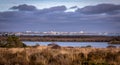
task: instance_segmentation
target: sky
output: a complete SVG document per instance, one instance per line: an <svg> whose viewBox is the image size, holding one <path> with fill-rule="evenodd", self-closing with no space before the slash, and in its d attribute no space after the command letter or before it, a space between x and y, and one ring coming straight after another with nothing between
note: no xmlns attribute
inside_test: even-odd
<svg viewBox="0 0 120 65"><path fill-rule="evenodd" d="M89 32L119 32L120 34L120 0L0 0L0 32L15 32L34 31L38 31L42 32L47 31L57 31L64 32L62 31L69 32L78 32L82 30L82 31Z"/></svg>

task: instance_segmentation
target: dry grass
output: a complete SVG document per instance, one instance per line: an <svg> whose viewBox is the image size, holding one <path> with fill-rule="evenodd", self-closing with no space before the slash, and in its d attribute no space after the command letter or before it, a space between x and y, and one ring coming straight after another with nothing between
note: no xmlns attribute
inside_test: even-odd
<svg viewBox="0 0 120 65"><path fill-rule="evenodd" d="M119 65L120 63L120 48L79 48L75 47L75 48L66 47L62 47L58 49L52 49L51 47L45 46L40 46L33 48L34 47L24 48L0 48L0 56L1 62L0 60L0 65L110 65L108 64Z"/></svg>

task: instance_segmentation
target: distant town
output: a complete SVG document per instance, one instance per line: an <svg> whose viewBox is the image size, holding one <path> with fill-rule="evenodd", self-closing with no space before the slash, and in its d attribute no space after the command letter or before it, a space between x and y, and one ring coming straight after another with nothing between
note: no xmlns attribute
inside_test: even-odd
<svg viewBox="0 0 120 65"><path fill-rule="evenodd" d="M27 31L23 32L0 32L0 36L10 35L23 36L27 35L34 36L38 36L51 35L97 35L110 36L120 36L120 33L112 33L104 32L94 33L90 33L82 31L78 32L60 32L54 31L44 32L40 32L36 31L38 32L34 31Z"/></svg>

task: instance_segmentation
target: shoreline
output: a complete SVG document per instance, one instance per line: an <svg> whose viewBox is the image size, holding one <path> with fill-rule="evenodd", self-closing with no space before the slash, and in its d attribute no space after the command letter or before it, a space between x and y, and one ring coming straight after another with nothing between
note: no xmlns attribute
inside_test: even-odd
<svg viewBox="0 0 120 65"><path fill-rule="evenodd" d="M23 41L34 41L47 42L110 42L112 40L118 38L116 39L120 40L120 36L86 36L82 35L84 36L16 36L19 37L20 40ZM4 36L0 36L0 40L6 40L7 37Z"/></svg>

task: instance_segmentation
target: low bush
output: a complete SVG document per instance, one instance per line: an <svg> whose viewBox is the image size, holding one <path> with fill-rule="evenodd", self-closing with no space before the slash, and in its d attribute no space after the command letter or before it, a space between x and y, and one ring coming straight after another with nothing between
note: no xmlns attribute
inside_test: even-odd
<svg viewBox="0 0 120 65"><path fill-rule="evenodd" d="M15 48L20 47L26 47L26 45L20 41L20 39L16 36L11 35L13 36L8 36L6 41L1 41L0 43L0 47L9 48L14 48L17 47Z"/></svg>

